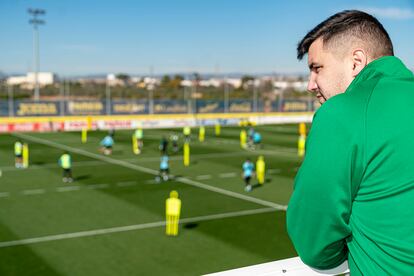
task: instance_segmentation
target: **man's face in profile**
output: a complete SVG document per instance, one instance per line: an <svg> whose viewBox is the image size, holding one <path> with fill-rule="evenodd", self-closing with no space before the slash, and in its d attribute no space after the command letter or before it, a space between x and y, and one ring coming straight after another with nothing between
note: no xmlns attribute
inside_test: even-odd
<svg viewBox="0 0 414 276"><path fill-rule="evenodd" d="M338 54L339 50L334 52L328 49L323 47L323 40L320 37L311 44L308 53L308 64L310 71L309 81L307 89L316 96L321 104L322 104L333 96L344 92L352 81L352 65L348 58Z"/></svg>

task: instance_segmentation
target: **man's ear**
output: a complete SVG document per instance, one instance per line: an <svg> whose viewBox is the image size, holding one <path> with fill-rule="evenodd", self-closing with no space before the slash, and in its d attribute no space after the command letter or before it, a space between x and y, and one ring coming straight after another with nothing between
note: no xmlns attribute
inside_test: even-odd
<svg viewBox="0 0 414 276"><path fill-rule="evenodd" d="M353 67L352 76L355 77L359 74L362 69L366 66L368 62L368 58L365 51L361 49L357 49L353 51L352 56Z"/></svg>

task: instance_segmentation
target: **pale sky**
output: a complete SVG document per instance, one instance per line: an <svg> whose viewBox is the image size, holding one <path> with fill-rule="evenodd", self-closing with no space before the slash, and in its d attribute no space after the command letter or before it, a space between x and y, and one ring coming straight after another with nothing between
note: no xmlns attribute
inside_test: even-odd
<svg viewBox="0 0 414 276"><path fill-rule="evenodd" d="M94 1L77 0L67 1L45 0L0 0L0 7L0 71L7 74L14 73L24 73L33 68L33 29L29 22L28 8L41 8L46 10L46 15L40 17L46 21L46 25L40 26L40 71L51 71L63 76L106 73L148 74L151 66L155 74L180 72L221 73L237 72L246 73L307 73L305 61L300 62L296 61L296 44L314 26L334 13L347 9L360 9L370 12L380 20L389 33L394 44L396 55L402 59L409 68L414 69L414 1L406 0L390 0L363 1L359 0L339 1L220 0L158 0L144 1L140 0Z"/></svg>

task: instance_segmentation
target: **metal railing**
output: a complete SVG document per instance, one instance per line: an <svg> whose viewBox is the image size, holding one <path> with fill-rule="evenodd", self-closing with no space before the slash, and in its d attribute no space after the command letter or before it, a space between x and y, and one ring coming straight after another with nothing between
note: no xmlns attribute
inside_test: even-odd
<svg viewBox="0 0 414 276"><path fill-rule="evenodd" d="M10 99L0 99L0 117L48 116L96 115L132 115L155 114L191 114L224 113L279 112L311 112L316 110L317 106L305 100L291 99L277 100L270 102L247 100L249 99L234 99L226 101L220 100L199 100L191 103L185 100L152 100L154 101L128 99L122 100L118 99L104 100L98 99L94 100L92 99L84 100L80 99L74 100L61 99L36 101L27 99Z"/></svg>
<svg viewBox="0 0 414 276"><path fill-rule="evenodd" d="M303 263L299 257L292 258L251 266L230 270L209 274L207 276L246 276L250 275L261 276L277 276L281 275L286 276L299 276L342 275L349 275L348 261L346 261L339 266L335 268L327 270L320 270L314 269L310 267Z"/></svg>

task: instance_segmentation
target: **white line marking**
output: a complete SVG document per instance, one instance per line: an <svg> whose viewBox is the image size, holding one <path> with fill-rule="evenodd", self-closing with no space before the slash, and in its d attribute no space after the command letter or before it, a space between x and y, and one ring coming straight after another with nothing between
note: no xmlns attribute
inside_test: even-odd
<svg viewBox="0 0 414 276"><path fill-rule="evenodd" d="M109 186L109 184L92 184L84 186L87 187L89 189L101 189L108 188Z"/></svg>
<svg viewBox="0 0 414 276"><path fill-rule="evenodd" d="M281 153L286 153L287 148L282 148L286 151L280 151L280 147L277 151L263 151L265 150L257 151L253 151L251 150L239 152L211 153L205 154L194 154L190 157L195 160L204 159L225 157L238 156L261 155L259 154L273 155L277 155ZM95 160L93 161L78 161L72 163L73 167L94 166L101 165L101 162L107 162L103 160ZM159 157L151 157L141 158L138 157L134 158L121 159L124 161L129 162L159 162ZM39 165L31 165L27 170L36 170L49 168L53 168L60 169L56 163L47 163ZM11 166L0 167L1 170L6 171L21 171L22 169ZM183 160L182 154L177 156L171 156L170 159L172 161Z"/></svg>
<svg viewBox="0 0 414 276"><path fill-rule="evenodd" d="M175 178L175 180L179 181L186 184L197 187L212 191L236 198L251 202L265 206L274 208L278 210L286 210L288 206L278 204L264 200L253 197L227 190L212 186L188 179L180 177L179 178Z"/></svg>
<svg viewBox="0 0 414 276"><path fill-rule="evenodd" d="M14 134L14 136L33 141L42 144L69 151L107 162L113 164L154 175L158 175L160 173L156 170L133 164L120 160L113 159L108 157L96 154L83 150L74 148L54 142L35 137L29 135L19 134ZM205 184L182 177L179 177L174 179L175 180L189 185L223 194L229 196L251 202L262 205L268 207L272 207L281 210L286 210L287 206L249 196L230 191L216 187Z"/></svg>
<svg viewBox="0 0 414 276"><path fill-rule="evenodd" d="M298 159L297 152L298 151L293 149L291 150L284 148L281 151L279 148L275 148L275 149L266 150L262 149L258 149L254 150L250 149L246 149L246 151L253 153L255 153L258 155L282 155L286 158Z"/></svg>
<svg viewBox="0 0 414 276"><path fill-rule="evenodd" d="M108 163L121 166L135 170L144 172L155 175L158 174L158 171L133 164L120 160L115 159L105 156L97 154L84 150L75 148L65 145L54 142L39 138L24 134L20 134L14 133L14 136L23 138L28 140L53 147L65 150L72 152L92 158L107 162Z"/></svg>
<svg viewBox="0 0 414 276"><path fill-rule="evenodd" d="M45 190L43 189L35 189L31 190L26 190L22 191L22 194L25 195L34 195L41 194L45 193Z"/></svg>
<svg viewBox="0 0 414 276"><path fill-rule="evenodd" d="M27 167L27 170L36 170L49 168L53 168L60 169L60 168L57 163L44 163L46 164L38 165L30 165L28 169ZM90 166L94 166L103 164L102 163L102 161L98 161L94 160L95 161L82 161L74 162L72 163L73 167ZM16 168L13 166L8 166L4 167L0 167L3 171L20 171L23 169L17 168Z"/></svg>
<svg viewBox="0 0 414 276"><path fill-rule="evenodd" d="M213 177L210 175L198 175L200 176L196 176L197 181L198 180L203 180L210 179Z"/></svg>
<svg viewBox="0 0 414 276"><path fill-rule="evenodd" d="M67 239L85 237L101 235L106 234L123 232L165 226L165 221L160 221L156 222L117 227L100 229L61 234L40 237L30 238L18 240L6 241L0 242L0 248L22 245L32 244L50 241L62 240ZM180 224L189 223L212 220L250 215L278 211L273 208L260 208L258 209L232 212L219 214L202 216L190 218L184 218L179 221Z"/></svg>
<svg viewBox="0 0 414 276"><path fill-rule="evenodd" d="M196 154L190 155L194 159L202 159L215 158L231 156L236 156L249 155L249 152L228 152L224 153L216 153L200 154ZM93 166L100 165L105 161L94 160L92 161L82 161L72 162L73 167ZM160 159L159 157L148 157L142 158L137 157L133 158L121 159L125 161L136 162L149 162L153 161L158 163ZM54 168L61 169L56 163L44 163L46 164L32 165L27 169L31 170L35 170L49 168ZM0 168L4 171L20 171L23 169L13 166L5 166ZM170 159L171 161L176 160L183 160L182 154L177 156L171 156Z"/></svg>
<svg viewBox="0 0 414 276"><path fill-rule="evenodd" d="M213 142L217 144L233 144L235 145L240 143L238 142L225 139L215 138L217 140L213 141Z"/></svg>
<svg viewBox="0 0 414 276"><path fill-rule="evenodd" d="M215 158L231 156L236 156L245 155L249 153L243 152L230 152L228 153L221 153L199 154L194 154L190 156L194 159L202 159ZM92 161L78 161L72 163L73 167L94 166L101 165L104 161L94 160ZM135 162L159 162L160 158L158 157L148 157L142 158L136 157L134 158L121 159L124 161ZM54 168L61 169L56 163L46 163L39 165L32 165L27 169L32 170L36 170L50 168ZM6 166L4 167L0 167L3 171L20 171L23 170L14 166ZM182 154L178 156L171 156L170 159L171 161L176 160L183 160Z"/></svg>
<svg viewBox="0 0 414 276"><path fill-rule="evenodd" d="M80 190L80 186L69 186L65 187L57 187L56 190L58 192L64 192L73 191Z"/></svg>
<svg viewBox="0 0 414 276"><path fill-rule="evenodd" d="M57 187L56 190L58 192L65 192L81 190L82 186L64 186L62 187ZM43 194L47 192L43 189L33 189L31 190L25 190L21 191L21 194L26 195L32 195ZM87 185L83 186L86 188L93 189L101 189L110 187L110 185L108 184L89 184L91 185ZM123 187L132 186L138 184L134 181L131 181L127 182L122 182L117 183L115 184L119 187ZM2 197L6 197L10 196L10 192L3 192L1 193L0 194L0 198Z"/></svg>
<svg viewBox="0 0 414 276"><path fill-rule="evenodd" d="M128 187L132 186L137 185L137 182L135 181L130 181L126 182L119 182L115 184L119 187Z"/></svg>
<svg viewBox="0 0 414 276"><path fill-rule="evenodd" d="M231 178L236 176L238 174L234 172L230 172L232 173L225 173L219 174L219 177L222 178Z"/></svg>

